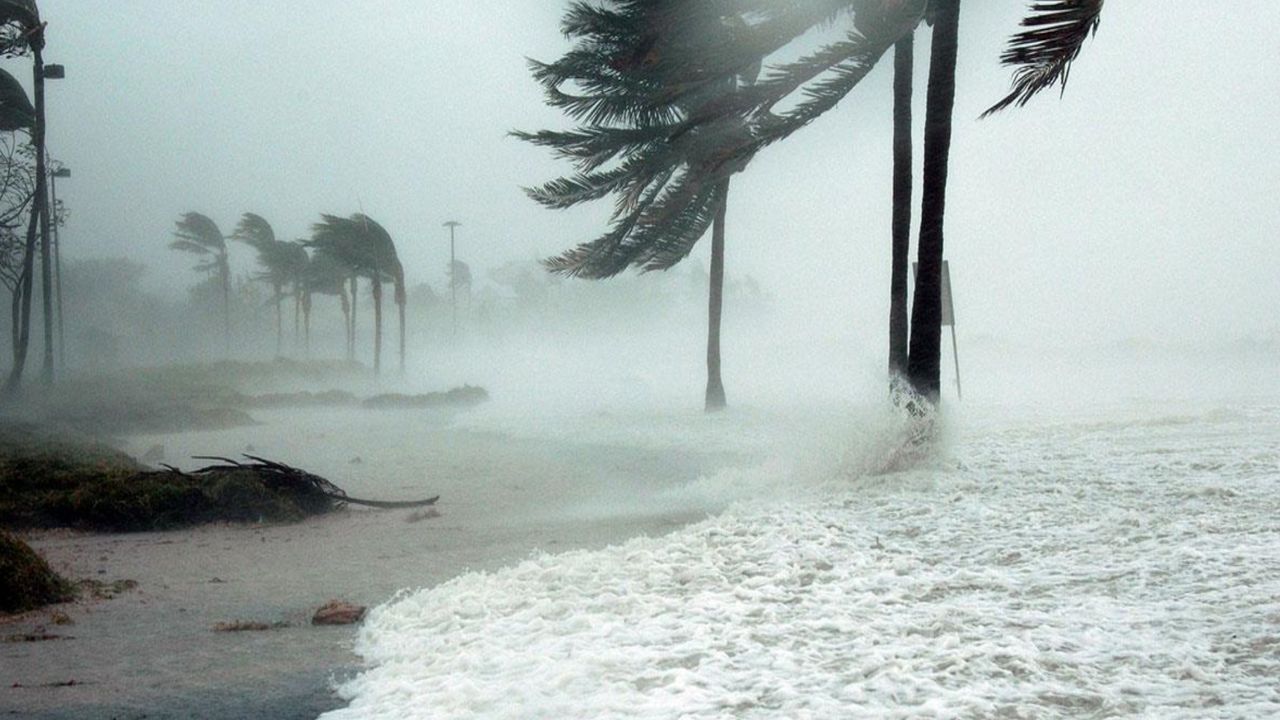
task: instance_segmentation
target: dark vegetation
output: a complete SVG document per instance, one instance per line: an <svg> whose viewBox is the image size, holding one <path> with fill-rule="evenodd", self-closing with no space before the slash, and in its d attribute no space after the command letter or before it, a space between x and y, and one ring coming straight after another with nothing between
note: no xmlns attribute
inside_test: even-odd
<svg viewBox="0 0 1280 720"><path fill-rule="evenodd" d="M27 425L0 429L0 524L12 528L38 528L61 527L105 531L133 531L169 529L216 521L271 522L295 521L333 508L334 503L318 492L305 489L267 486L252 470L214 473L183 473L167 470L149 470L124 454L89 440L68 439L75 436L67 433L51 434Z"/></svg>
<svg viewBox="0 0 1280 720"><path fill-rule="evenodd" d="M333 511L349 503L383 507L413 507L432 504L434 500L389 503L349 498L344 491L323 478L283 464L251 456L246 463L222 458L205 458L217 462L188 473L172 468L151 471L124 454L88 440L69 440L65 434L51 435L29 426L10 426L0 429L0 525L16 528L64 527L87 530L119 532L173 529L211 522L290 522Z"/></svg>
<svg viewBox="0 0 1280 720"><path fill-rule="evenodd" d="M49 604L66 601L75 598L74 586L51 569L46 562L25 543L4 530L0 530L0 613L13 613L22 612Z"/></svg>

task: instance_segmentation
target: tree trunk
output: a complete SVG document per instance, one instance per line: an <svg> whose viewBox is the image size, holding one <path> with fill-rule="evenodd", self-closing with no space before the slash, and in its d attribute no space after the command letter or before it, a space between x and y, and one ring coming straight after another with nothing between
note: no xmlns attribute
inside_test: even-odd
<svg viewBox="0 0 1280 720"><path fill-rule="evenodd" d="M899 40L895 48L894 83L893 179L891 290L889 326L889 355L888 364L891 382L906 372L908 361L908 271L913 193L913 156L912 123L913 63L914 45L912 32Z"/></svg>
<svg viewBox="0 0 1280 720"><path fill-rule="evenodd" d="M43 182L42 176L36 176L36 195L34 199L28 225L22 272L19 281L21 296L18 336L14 352L14 363L5 386L5 395L9 397L16 396L19 389L29 347L31 299L37 233L38 215L35 205L38 204Z"/></svg>
<svg viewBox="0 0 1280 720"><path fill-rule="evenodd" d="M276 314L277 338L276 357L282 356L282 300L281 296L282 286L279 284L273 284Z"/></svg>
<svg viewBox="0 0 1280 720"><path fill-rule="evenodd" d="M302 310L302 301L301 294L295 286L293 295L295 302L295 317L293 341L294 345L294 353L298 350L300 338L300 325Z"/></svg>
<svg viewBox="0 0 1280 720"><path fill-rule="evenodd" d="M381 278L375 277L372 282L372 292L374 307L375 322L374 343L374 369L375 375L379 375L381 366L382 334L382 285Z"/></svg>
<svg viewBox="0 0 1280 720"><path fill-rule="evenodd" d="M398 308L399 324L399 370L402 375L405 373L406 365L406 351L405 353L406 341L405 335L406 329L406 320L405 316L406 304L406 297L402 279L397 286L396 295L396 303Z"/></svg>
<svg viewBox="0 0 1280 720"><path fill-rule="evenodd" d="M354 362L355 358L355 351L357 320L358 290L358 276L353 274L351 277L351 295L349 320L348 350L347 355L348 361Z"/></svg>
<svg viewBox="0 0 1280 720"><path fill-rule="evenodd" d="M352 331L351 322L351 306L348 299L345 287L339 284L339 294L344 321L344 332L347 342L347 359L351 361L350 350L352 343L351 335Z"/></svg>
<svg viewBox="0 0 1280 720"><path fill-rule="evenodd" d="M721 359L720 342L723 298L725 225L729 180L725 179L716 190L717 210L713 225L710 273L708 342L707 347L707 381L704 408L706 412L715 412L726 408L726 397L721 376Z"/></svg>
<svg viewBox="0 0 1280 720"><path fill-rule="evenodd" d="M21 299L22 288L21 277L20 275L11 291L11 353L16 360L19 341Z"/></svg>
<svg viewBox="0 0 1280 720"><path fill-rule="evenodd" d="M33 141L36 149L36 174L41 180L38 184L39 203L33 206L33 212L38 212L40 233L41 279L41 296L44 348L41 377L43 384L52 384L54 377L54 324L51 243L49 224L49 207L47 183L43 180L47 177L46 158L46 129L43 66L41 42L32 42L34 69L34 106L36 115Z"/></svg>
<svg viewBox="0 0 1280 720"><path fill-rule="evenodd" d="M224 304L224 356L230 357L231 340L230 335L230 310L229 293L230 289L229 268L229 264L225 250L223 250L219 258L219 271L222 285Z"/></svg>
<svg viewBox="0 0 1280 720"><path fill-rule="evenodd" d="M310 332L311 302L312 300L310 292L304 291L301 296L301 301L303 316L304 342L304 357L310 360Z"/></svg>
<svg viewBox="0 0 1280 720"><path fill-rule="evenodd" d="M939 0L933 33L926 117L921 224L915 297L912 310L908 373L912 386L935 405L940 397L941 317L941 274L944 249L944 219L952 118L954 103L960 0Z"/></svg>

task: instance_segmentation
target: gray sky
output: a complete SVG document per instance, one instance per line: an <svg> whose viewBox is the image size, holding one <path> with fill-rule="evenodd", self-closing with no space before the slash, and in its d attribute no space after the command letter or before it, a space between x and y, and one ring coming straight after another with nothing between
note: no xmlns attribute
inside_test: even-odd
<svg viewBox="0 0 1280 720"><path fill-rule="evenodd" d="M190 258L165 250L174 219L185 210L205 211L229 231L242 211L267 216L283 239L303 236L321 211L347 215L362 208L395 235L411 281L441 286L448 249L443 220L458 218L460 250L478 273L509 260L546 256L602 231L605 205L560 213L539 208L519 190L568 171L542 151L504 136L508 130L563 126L529 77L523 58L554 59L565 47L557 26L564 3L547 0L417 0L258 2L243 0L42 0L42 13L49 22L47 60L67 65L67 79L49 86L50 148L75 174L59 188L73 215L63 237L68 255L131 256L152 265L151 279L177 289L191 282ZM963 335L1073 343L1169 333L1184 338L1280 337L1279 165L1274 132L1280 121L1273 31L1280 26L1280 4L1268 0L1203 3L1133 0L1108 3L1101 32L1079 62L1064 100L1046 94L1029 108L983 122L975 119L1008 85L997 55L1025 5L1019 0L969 0L964 20L947 234ZM837 111L766 153L734 182L729 219L728 272L753 274L811 332L864 327L870 342L882 343L887 293L890 107L887 63ZM920 43L917 119L922 118L926 43ZM22 61L6 61L11 72L27 78ZM691 260L705 262L705 245Z"/></svg>

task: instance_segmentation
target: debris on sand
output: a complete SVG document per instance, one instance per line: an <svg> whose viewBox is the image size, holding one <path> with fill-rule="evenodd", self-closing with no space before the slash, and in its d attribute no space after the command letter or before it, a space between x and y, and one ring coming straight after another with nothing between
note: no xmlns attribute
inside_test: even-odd
<svg viewBox="0 0 1280 720"><path fill-rule="evenodd" d="M312 619L312 625L345 625L357 623L362 619L367 611L366 607L339 600L330 600L317 610Z"/></svg>
<svg viewBox="0 0 1280 720"><path fill-rule="evenodd" d="M212 628L216 632L247 632L266 631L291 627L291 624L285 621L268 622L237 620L228 622L219 622Z"/></svg>

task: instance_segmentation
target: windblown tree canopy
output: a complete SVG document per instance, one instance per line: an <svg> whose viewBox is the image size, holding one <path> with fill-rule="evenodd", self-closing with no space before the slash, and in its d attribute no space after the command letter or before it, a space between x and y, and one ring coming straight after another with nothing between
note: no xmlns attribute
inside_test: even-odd
<svg viewBox="0 0 1280 720"><path fill-rule="evenodd" d="M375 316L375 340L374 357L375 371L380 370L381 350L381 314L382 284L390 279L394 284L394 299L399 309L400 323L400 365L404 367L404 316L406 296L403 269L390 234L378 223L365 215L357 213L348 218L324 214L321 222L314 225L312 239L304 244L320 252L329 254L342 265L352 270L354 292L354 275L363 275L372 281Z"/></svg>
<svg viewBox="0 0 1280 720"><path fill-rule="evenodd" d="M545 87L548 102L583 124L572 131L515 132L516 137L547 147L575 164L578 173L529 190L530 197L550 208L564 208L614 195L614 211L609 232L546 262L553 271L574 276L609 277L633 266L648 270L667 269L687 255L714 219L716 185L747 165L762 148L786 138L837 105L871 71L888 50L931 14L931 0L705 0L694 3L671 0L616 0L612 2L575 2L563 22L563 33L578 44L556 63L531 62L535 77ZM1096 30L1104 0L1036 0L1002 60L1015 69L1014 89L988 112L1025 103L1042 90L1067 81L1071 64L1086 39ZM767 66L755 84L741 83L775 54L815 28L842 29L839 38L794 61ZM711 36L691 29L709 27L709 16L726 30Z"/></svg>

